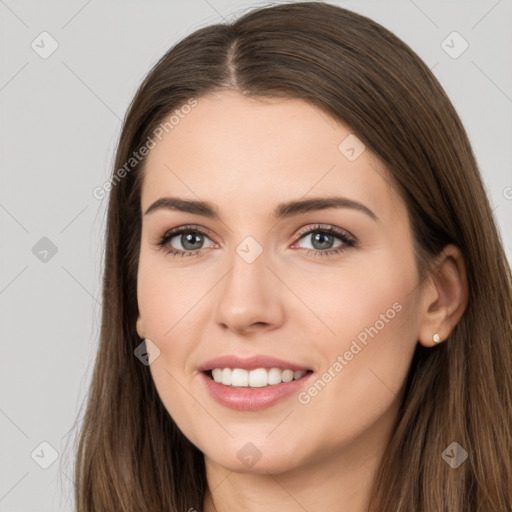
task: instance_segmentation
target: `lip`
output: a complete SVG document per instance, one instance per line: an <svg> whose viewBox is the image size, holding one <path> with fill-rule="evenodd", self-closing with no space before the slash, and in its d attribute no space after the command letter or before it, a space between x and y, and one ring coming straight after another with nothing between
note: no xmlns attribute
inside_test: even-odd
<svg viewBox="0 0 512 512"><path fill-rule="evenodd" d="M278 368L283 370L288 369L295 371L307 371L313 369L270 356L264 355L256 355L245 358L241 358L235 355L223 355L210 360L201 365L198 369L199 371L204 372L217 368L238 368L247 370L251 370L259 368Z"/></svg>
<svg viewBox="0 0 512 512"><path fill-rule="evenodd" d="M218 403L229 408L242 411L256 411L271 407L277 403L284 400L292 395L296 395L304 387L314 374L313 372L308 373L299 379L284 383L258 388L231 387L218 383L208 376L207 371L202 371L199 376L203 381L211 397ZM253 365L246 360L247 364ZM242 366L235 366L234 367L239 368ZM231 367L227 365L223 367Z"/></svg>

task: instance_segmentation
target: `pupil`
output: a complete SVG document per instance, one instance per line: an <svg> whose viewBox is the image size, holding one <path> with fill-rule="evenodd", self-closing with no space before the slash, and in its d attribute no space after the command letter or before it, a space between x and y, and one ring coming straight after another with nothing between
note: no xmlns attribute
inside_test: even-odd
<svg viewBox="0 0 512 512"><path fill-rule="evenodd" d="M200 248L202 243L201 236L203 235L191 234L193 233L189 233L185 235L182 235L182 245L187 249L193 250L196 249ZM193 241L194 238L198 239L199 241L194 244Z"/></svg>
<svg viewBox="0 0 512 512"><path fill-rule="evenodd" d="M321 233L317 233L314 237L313 242L314 247L316 242L319 242L321 246L322 247L318 247L318 249L324 249L329 248L330 243L328 243L333 241L331 240L332 236L327 234ZM327 240L327 247L325 244ZM323 247L322 245L323 242Z"/></svg>

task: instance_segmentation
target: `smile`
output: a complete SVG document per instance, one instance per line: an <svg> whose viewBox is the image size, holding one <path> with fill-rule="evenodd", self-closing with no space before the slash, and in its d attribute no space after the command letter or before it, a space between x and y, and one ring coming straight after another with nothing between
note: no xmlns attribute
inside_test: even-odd
<svg viewBox="0 0 512 512"><path fill-rule="evenodd" d="M221 383L225 386L230 386L240 388L246 387L253 388L260 388L268 386L272 386L297 380L303 377L308 371L294 371L290 369L282 369L274 367L269 369L263 368L257 368L252 370L248 370L240 368L213 368L210 373L212 379L217 383Z"/></svg>
<svg viewBox="0 0 512 512"><path fill-rule="evenodd" d="M285 369L273 368L267 369L259 368L249 371L237 368L215 368L215 372L218 380L220 374L221 379L231 377L231 384L216 381L213 375L213 371L204 371L199 374L210 397L219 404L230 409L241 411L257 411L269 408L293 396L297 396L308 384L314 374L311 370L292 371ZM269 380L276 383L278 375L280 383L270 384ZM252 371L254 381L248 380ZM245 385L256 382L257 386ZM233 386L233 374L235 384ZM288 379L292 376L292 381Z"/></svg>

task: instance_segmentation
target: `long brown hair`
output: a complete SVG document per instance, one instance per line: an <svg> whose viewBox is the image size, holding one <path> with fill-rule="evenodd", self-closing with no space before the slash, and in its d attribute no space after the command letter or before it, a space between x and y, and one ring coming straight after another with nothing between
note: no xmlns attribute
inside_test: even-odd
<svg viewBox="0 0 512 512"><path fill-rule="evenodd" d="M251 97L300 98L343 122L386 166L407 207L412 227L417 263L421 277L432 271L433 260L449 242L460 248L465 261L470 298L463 315L444 344L428 349L417 345L404 388L403 400L393 434L376 476L368 510L381 512L512 511L512 277L468 136L452 104L432 72L406 44L373 20L340 7L312 2L258 8L230 23L212 25L198 30L177 43L156 64L140 86L125 117L113 173L107 216L101 336L77 451L75 474L77 512L202 510L207 485L203 454L181 433L159 399L148 367L133 355L141 341L136 332L137 304L136 288L141 226L140 192L145 158L130 160L173 111L214 91L230 89ZM467 460L455 470L440 455L454 441L468 452Z"/></svg>

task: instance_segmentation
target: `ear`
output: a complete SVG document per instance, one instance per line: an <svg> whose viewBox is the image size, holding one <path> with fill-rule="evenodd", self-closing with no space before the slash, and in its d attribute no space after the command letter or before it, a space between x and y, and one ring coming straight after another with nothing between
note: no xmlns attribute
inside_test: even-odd
<svg viewBox="0 0 512 512"><path fill-rule="evenodd" d="M464 312L468 301L468 288L464 258L459 248L451 243L445 247L436 260L433 271L424 287L422 298L421 313L418 337L419 343L427 348L446 340ZM435 333L439 335L439 340L436 344L434 338Z"/></svg>
<svg viewBox="0 0 512 512"><path fill-rule="evenodd" d="M140 314L139 312L136 323L136 329L138 334L141 339L145 339L146 338L145 334L145 330L144 323Z"/></svg>

